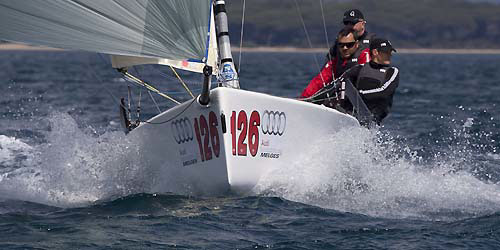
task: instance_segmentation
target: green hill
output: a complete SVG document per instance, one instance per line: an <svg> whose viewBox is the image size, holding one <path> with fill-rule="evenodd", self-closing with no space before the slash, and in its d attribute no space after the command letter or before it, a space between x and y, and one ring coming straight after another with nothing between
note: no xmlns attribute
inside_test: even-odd
<svg viewBox="0 0 500 250"><path fill-rule="evenodd" d="M364 13L369 31L390 39L397 47L416 48L422 47L429 48L500 48L500 5L492 3L480 3L461 0L354 0L350 1L334 0L322 0L326 27L330 43L334 40L335 35L342 26L341 22L344 11L351 8L358 8ZM320 0L297 0L298 9L294 0L247 0L246 5L244 36L244 46L286 46L309 47L301 20L302 15L313 47L326 47L326 42ZM242 0L227 1L232 43L238 44L241 24Z"/></svg>

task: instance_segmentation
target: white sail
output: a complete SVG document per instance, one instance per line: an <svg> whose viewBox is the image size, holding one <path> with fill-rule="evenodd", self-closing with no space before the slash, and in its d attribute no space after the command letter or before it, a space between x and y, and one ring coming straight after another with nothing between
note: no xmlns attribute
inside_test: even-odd
<svg viewBox="0 0 500 250"><path fill-rule="evenodd" d="M206 57L206 60L197 61L189 60L174 60L162 58L155 58L141 57L131 56L115 55L111 55L111 60L113 68L119 68L128 67L136 65L147 64L154 64L167 65L172 66L179 69L202 73L205 65L211 66L215 69L217 66L218 56L216 35L215 34L215 23L214 19L213 12L211 12L210 28L209 37L209 45ZM217 74L217 70L213 70L213 74Z"/></svg>
<svg viewBox="0 0 500 250"><path fill-rule="evenodd" d="M58 48L83 50L116 55L151 58L151 62L158 63L168 60L205 63L209 54L209 29L211 21L212 0L63 0L0 0L0 39L5 40Z"/></svg>

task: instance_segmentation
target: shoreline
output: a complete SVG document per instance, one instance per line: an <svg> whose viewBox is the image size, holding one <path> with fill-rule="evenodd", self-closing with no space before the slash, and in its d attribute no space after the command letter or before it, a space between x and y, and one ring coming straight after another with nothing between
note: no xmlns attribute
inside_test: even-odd
<svg viewBox="0 0 500 250"><path fill-rule="evenodd" d="M446 49L424 48L398 48L396 53L403 54L500 54L500 49ZM327 53L328 50L325 48L306 48L284 47L245 47L241 48L242 52L259 52L274 53L278 52L283 53ZM235 52L239 52L239 48L233 48L232 51Z"/></svg>
<svg viewBox="0 0 500 250"><path fill-rule="evenodd" d="M399 48L396 53L403 54L496 54L500 54L500 49L445 49L423 48ZM328 49L324 48L307 48L285 47L244 47L240 50L243 52L252 53L326 53ZM66 51L61 49L39 46L33 46L21 44L14 44L11 43L7 44L0 44L0 51ZM239 52L240 49L237 47L233 47L232 50L234 52Z"/></svg>
<svg viewBox="0 0 500 250"><path fill-rule="evenodd" d="M22 44L7 43L5 44L0 44L0 51L63 51L63 49L52 48L48 47L40 46L33 46Z"/></svg>

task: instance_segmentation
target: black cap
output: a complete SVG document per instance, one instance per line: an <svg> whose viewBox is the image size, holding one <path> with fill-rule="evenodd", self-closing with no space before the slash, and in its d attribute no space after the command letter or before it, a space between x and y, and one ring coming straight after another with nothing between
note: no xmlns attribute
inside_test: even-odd
<svg viewBox="0 0 500 250"><path fill-rule="evenodd" d="M384 51L388 52L392 50L392 51L397 52L393 47L391 42L389 40L380 38L376 38L370 41L370 51L376 49L380 51Z"/></svg>
<svg viewBox="0 0 500 250"><path fill-rule="evenodd" d="M343 22L352 22L356 23L360 21L361 19L364 20L364 17L361 11L357 9L350 9L345 12L343 18Z"/></svg>

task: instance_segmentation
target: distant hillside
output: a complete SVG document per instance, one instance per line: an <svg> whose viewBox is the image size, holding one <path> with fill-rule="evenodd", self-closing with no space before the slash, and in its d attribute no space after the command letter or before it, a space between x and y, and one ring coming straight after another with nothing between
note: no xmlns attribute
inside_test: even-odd
<svg viewBox="0 0 500 250"><path fill-rule="evenodd" d="M486 3L484 2L491 3L500 4L500 0L468 0L466 1L480 3Z"/></svg>
<svg viewBox="0 0 500 250"><path fill-rule="evenodd" d="M391 39L397 47L416 48L422 47L429 48L500 48L500 0L491 3L475 0L420 0L416 1L400 0L323 0L323 7L326 18L326 23L330 44L334 39L335 35L342 26L341 22L344 11L350 8L357 8L362 10L368 22L367 26L369 31ZM286 46L309 47L294 0L247 0L246 6L244 46ZM319 0L298 0L300 10L314 47L326 47L326 42ZM232 43L238 44L241 24L242 0L227 1Z"/></svg>

